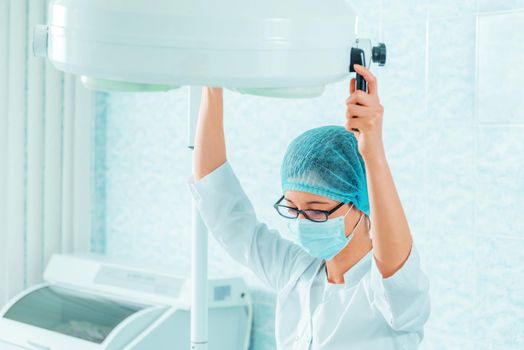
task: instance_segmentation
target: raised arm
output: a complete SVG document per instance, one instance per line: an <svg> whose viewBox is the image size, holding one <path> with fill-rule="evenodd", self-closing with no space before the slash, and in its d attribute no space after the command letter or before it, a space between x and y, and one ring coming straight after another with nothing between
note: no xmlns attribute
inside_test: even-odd
<svg viewBox="0 0 524 350"><path fill-rule="evenodd" d="M423 338L423 328L430 315L429 280L420 267L420 258L412 237L386 158L382 138L382 119L384 110L378 98L376 79L367 68L355 65L356 71L361 74L368 83L369 93L355 89L355 82L353 78L350 85L350 96L347 101L348 107L346 129L354 133L359 143L359 151L364 159L369 197L374 260L373 258L371 277L371 289L374 295L374 305L378 308L392 328L399 331L417 331Z"/></svg>
<svg viewBox="0 0 524 350"><path fill-rule="evenodd" d="M189 187L199 209L200 214L208 230L233 259L252 270L258 278L275 291L279 291L289 282L297 278L306 267L312 263L312 258L302 249L290 241L283 239L278 232L258 220L253 206L243 189L231 165L226 158L225 140L223 124L223 105L222 88L203 88L199 119L195 139L193 174L189 180Z"/></svg>
<svg viewBox="0 0 524 350"><path fill-rule="evenodd" d="M412 245L412 238L406 217L403 210L386 158L382 138L382 130L383 108L379 100L377 83L376 79L366 67L355 65L356 71L364 77L369 87L369 92L355 90L354 79L352 79L350 86L350 97L346 100L347 106L347 119L346 128L355 134L359 144L359 150L365 162L368 190L369 196L373 246L374 255L379 269L384 278L390 277L397 272L408 258Z"/></svg>
<svg viewBox="0 0 524 350"><path fill-rule="evenodd" d="M199 119L197 125L197 131L195 136L194 163L193 174L197 181L213 171L226 161L226 151L223 120L223 88L202 87L202 97L199 112Z"/></svg>

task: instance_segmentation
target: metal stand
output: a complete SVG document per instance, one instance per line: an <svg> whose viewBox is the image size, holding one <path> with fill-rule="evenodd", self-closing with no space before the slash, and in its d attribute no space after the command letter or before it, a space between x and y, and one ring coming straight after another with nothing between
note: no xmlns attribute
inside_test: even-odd
<svg viewBox="0 0 524 350"><path fill-rule="evenodd" d="M208 242L207 229L199 214L195 201L193 199L192 204L192 264L191 268L192 272L191 325L191 350L208 350L208 320L207 275L207 246ZM190 86L189 88L188 141L188 147L192 152L194 149L194 141L201 97L201 86ZM191 164L193 164L193 155L191 158Z"/></svg>

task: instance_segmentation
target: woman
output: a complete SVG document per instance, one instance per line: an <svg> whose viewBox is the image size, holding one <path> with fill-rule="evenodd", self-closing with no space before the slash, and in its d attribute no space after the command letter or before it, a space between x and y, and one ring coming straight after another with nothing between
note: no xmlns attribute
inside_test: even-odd
<svg viewBox="0 0 524 350"><path fill-rule="evenodd" d="M207 228L234 259L250 268L259 278L277 293L275 334L278 349L354 349L363 350L416 349L423 336L423 327L430 314L429 280L420 267L420 261L387 163L381 135L383 112L378 96L376 78L364 67L355 65L355 69L368 83L368 93L355 90L355 79L351 79L345 126L326 126L306 131L290 143L283 160L281 169L283 196L274 204L279 214L289 219L289 227L296 237L296 243L285 239L257 219L251 204L226 158L223 122L222 88L204 88L194 150L194 173L189 185Z"/></svg>

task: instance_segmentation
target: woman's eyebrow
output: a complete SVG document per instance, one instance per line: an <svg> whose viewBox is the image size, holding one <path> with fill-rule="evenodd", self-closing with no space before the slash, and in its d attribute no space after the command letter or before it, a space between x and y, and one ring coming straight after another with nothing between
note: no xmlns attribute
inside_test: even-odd
<svg viewBox="0 0 524 350"><path fill-rule="evenodd" d="M305 203L308 204L331 204L327 202L315 201L309 201ZM294 204L294 202L286 198L284 199L289 202Z"/></svg>

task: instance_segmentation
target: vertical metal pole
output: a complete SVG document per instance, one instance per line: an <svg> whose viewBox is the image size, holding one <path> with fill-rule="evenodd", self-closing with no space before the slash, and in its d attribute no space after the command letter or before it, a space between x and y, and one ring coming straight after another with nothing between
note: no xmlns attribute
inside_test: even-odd
<svg viewBox="0 0 524 350"><path fill-rule="evenodd" d="M192 286L191 313L191 350L207 350L208 346L208 315L207 270L207 230L199 214L195 201L193 199L192 204ZM189 113L188 128L189 132L188 139L188 147L192 152L194 149L194 139L198 118L201 95L201 86L189 86ZM191 163L193 166L193 156ZM191 171L194 171L192 165Z"/></svg>

